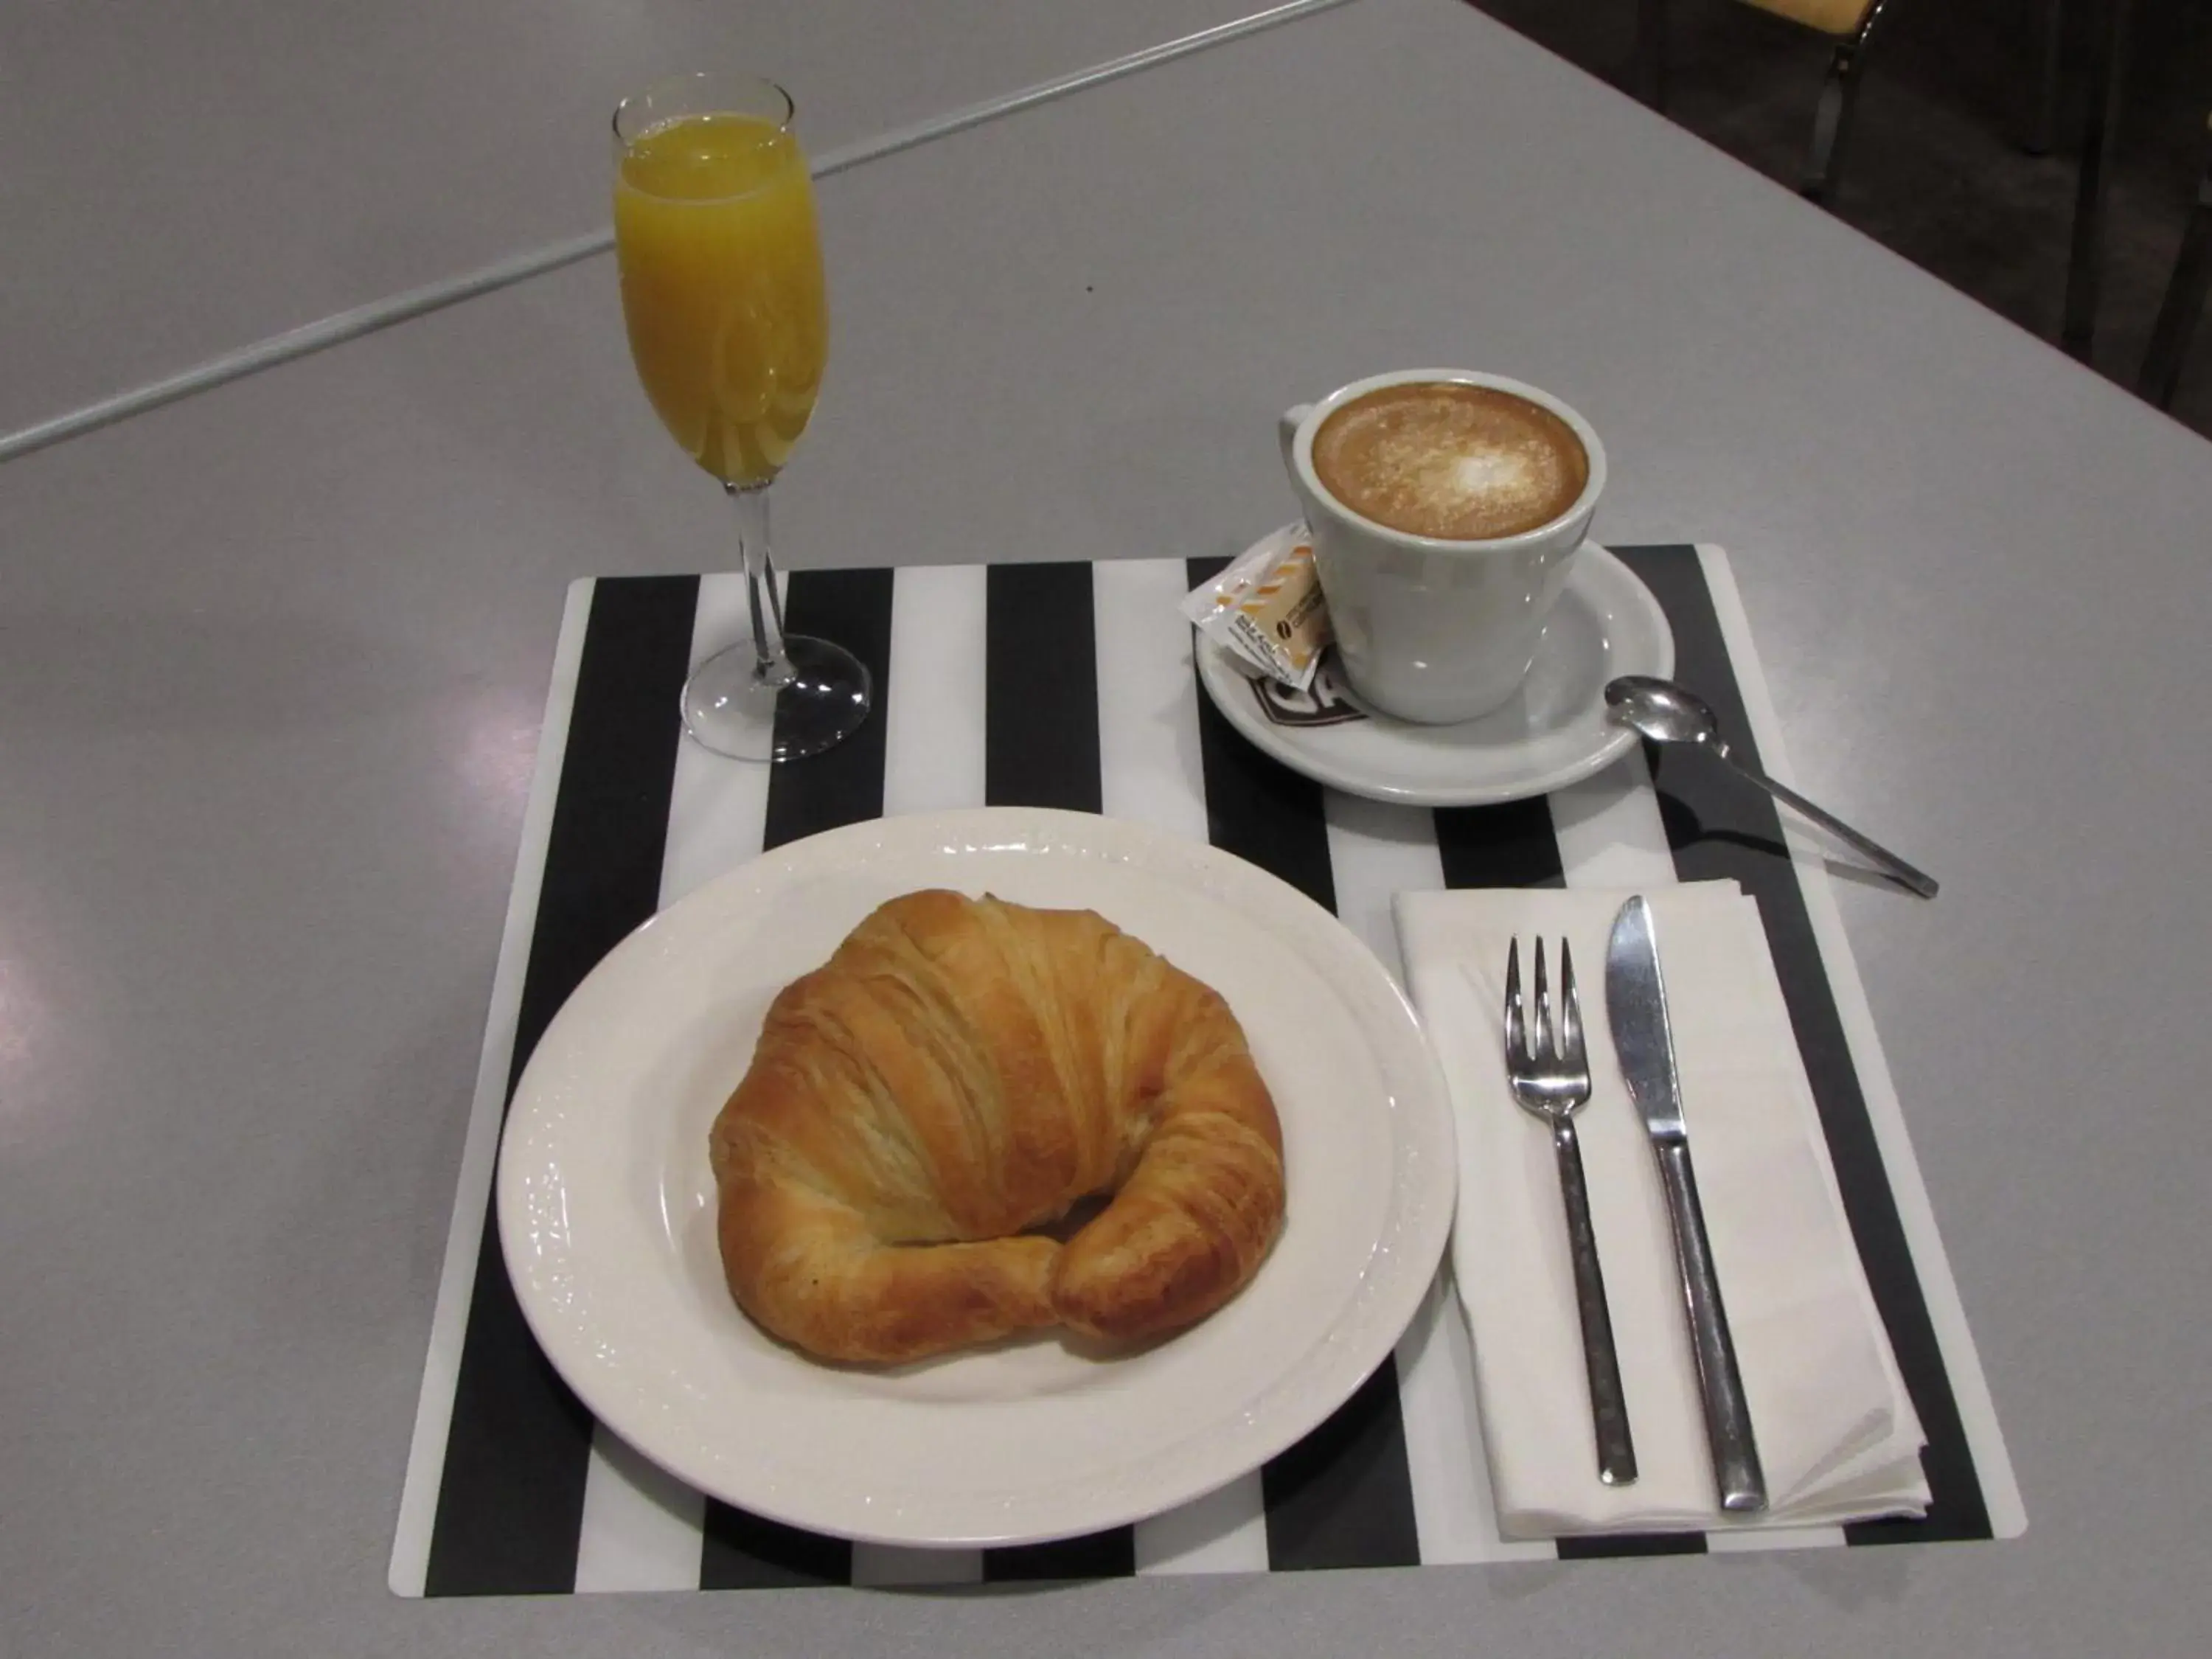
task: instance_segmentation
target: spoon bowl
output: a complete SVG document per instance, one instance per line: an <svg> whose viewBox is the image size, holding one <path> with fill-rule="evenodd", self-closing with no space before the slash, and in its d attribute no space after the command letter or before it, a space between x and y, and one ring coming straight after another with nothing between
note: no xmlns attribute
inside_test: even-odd
<svg viewBox="0 0 2212 1659"><path fill-rule="evenodd" d="M1824 827L1920 896L1932 898L1939 889L1936 880L1795 791L1734 756L1719 733L1717 717L1711 707L1695 693L1673 681L1652 676L1617 677L1605 686L1604 696L1611 719L1660 744L1687 744L1706 750L1753 783Z"/></svg>
<svg viewBox="0 0 2212 1659"><path fill-rule="evenodd" d="M1613 719L1655 741L1716 745L1724 753L1726 745L1719 741L1717 717L1711 707L1695 693L1671 681L1654 676L1635 675L1616 678L1605 686L1604 697Z"/></svg>

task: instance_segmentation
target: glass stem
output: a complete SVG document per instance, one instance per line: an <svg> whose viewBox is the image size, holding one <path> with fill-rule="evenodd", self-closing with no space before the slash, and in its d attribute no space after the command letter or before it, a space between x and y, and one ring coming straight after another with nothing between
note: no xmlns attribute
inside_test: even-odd
<svg viewBox="0 0 2212 1659"><path fill-rule="evenodd" d="M770 545L767 483L745 488L726 483L725 489L737 510L742 566L745 578L755 657L754 677L757 682L778 685L788 683L794 672L784 649L781 598L777 591Z"/></svg>

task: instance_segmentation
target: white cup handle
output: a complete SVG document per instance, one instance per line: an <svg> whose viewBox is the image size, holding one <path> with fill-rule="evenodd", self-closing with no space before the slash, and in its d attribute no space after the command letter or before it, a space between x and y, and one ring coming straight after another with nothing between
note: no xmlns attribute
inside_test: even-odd
<svg viewBox="0 0 2212 1659"><path fill-rule="evenodd" d="M1313 406L1310 404L1298 404L1284 411L1279 418L1279 441L1285 465L1291 470L1295 480L1296 470L1293 456L1293 446L1297 432Z"/></svg>

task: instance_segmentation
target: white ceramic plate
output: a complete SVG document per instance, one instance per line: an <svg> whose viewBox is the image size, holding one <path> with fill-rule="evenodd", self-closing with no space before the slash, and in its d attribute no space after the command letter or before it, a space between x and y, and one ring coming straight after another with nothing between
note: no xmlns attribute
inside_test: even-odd
<svg viewBox="0 0 2212 1659"><path fill-rule="evenodd" d="M817 1532L896 1544L1003 1544L1073 1535L1156 1513L1221 1486L1297 1441L1343 1402L1394 1347L1436 1269L1451 1220L1455 1171L1450 1112L1441 1077L1409 1006L1371 953L1328 913L1256 866L1133 823L1042 810L988 809L869 822L792 844L742 866L664 912L611 951L558 1012L523 1074L505 1129L496 1197L502 1243L521 1308L550 1361L602 1422L689 1483L748 1510ZM746 1066L768 1001L784 983L820 963L866 912L894 894L933 884L1042 906L1093 908L1222 992L1244 1025L1283 1119L1289 1184L1285 1233L1250 1285L1211 1319L1150 1351L1111 1361L1085 1358L1051 1335L887 1371L817 1364L765 1337L734 1307L720 1271L708 1126Z"/></svg>
<svg viewBox="0 0 2212 1659"><path fill-rule="evenodd" d="M1194 637L1200 678L1215 705L1248 740L1296 771L1353 794L1403 804L1435 806L1495 804L1541 794L1599 771L1637 743L1636 734L1608 720L1601 692L1608 680L1624 674L1672 675L1674 656L1671 629L1651 592L1620 559L1593 542L1583 546L1523 687L1504 708L1478 720L1453 726L1422 726L1363 710L1364 718L1329 725L1285 726L1268 718L1255 685L1225 648L1200 635Z"/></svg>

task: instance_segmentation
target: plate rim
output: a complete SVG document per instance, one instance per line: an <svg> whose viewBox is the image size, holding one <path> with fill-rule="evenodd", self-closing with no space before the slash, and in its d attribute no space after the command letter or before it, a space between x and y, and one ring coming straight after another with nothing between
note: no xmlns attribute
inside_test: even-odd
<svg viewBox="0 0 2212 1659"><path fill-rule="evenodd" d="M1054 1541L1135 1522L1194 1501L1246 1475L1317 1428L1353 1396L1412 1326L1442 1266L1458 1208L1456 1131L1443 1073L1410 998L1375 952L1340 918L1270 871L1224 850L1141 821L1050 808L985 806L870 818L817 833L748 858L647 919L610 950L556 1009L518 1079L501 1134L493 1205L509 1281L526 1324L544 1357L594 1418L653 1463L697 1490L772 1521L853 1541L919 1547L995 1547ZM1403 1205L1402 1231L1379 1234L1395 1259L1422 1264L1392 1273L1370 1304L1379 1310L1349 1342L1334 1325L1324 1330L1292 1370L1323 1368L1328 1382L1237 1455L1237 1467L1154 1491L1135 1504L1109 1504L1048 1525L1016 1524L1012 1529L872 1528L857 1518L838 1520L733 1486L636 1431L628 1401L573 1352L580 1340L573 1324L559 1322L524 1265L534 1254L520 1248L529 1225L524 1182L529 1173L512 1153L533 1112L533 1077L583 989L602 973L625 971L619 962L658 947L650 933L670 913L748 885L758 892L839 865L838 854L891 833L920 840L965 836L968 843L1018 823L1046 832L1048 851L1142 867L1141 848L1156 847L1230 886L1212 896L1231 907L1237 883L1288 902L1363 962L1372 989L1386 993L1409 1040L1398 1058L1419 1086L1404 1089L1399 1121L1426 1121L1424 1132L1393 1135L1392 1170L1402 1177L1409 1163L1417 1190Z"/></svg>
<svg viewBox="0 0 2212 1659"><path fill-rule="evenodd" d="M1289 736L1249 708L1249 699L1224 695L1224 676L1238 675L1226 650L1193 627L1192 635L1200 683L1214 707L1245 739L1291 769L1317 782L1362 798L1399 805L1442 807L1501 805L1547 794L1601 771L1637 744L1637 733L1626 728L1616 729L1588 754L1565 764L1510 782L1482 786L1408 787L1385 782L1317 760ZM1653 621L1663 649L1658 665L1637 671L1668 677L1673 673L1675 653L1671 622L1648 585L1611 548L1589 538L1581 548L1586 565L1607 569ZM1268 539L1298 527L1291 523L1270 532Z"/></svg>

